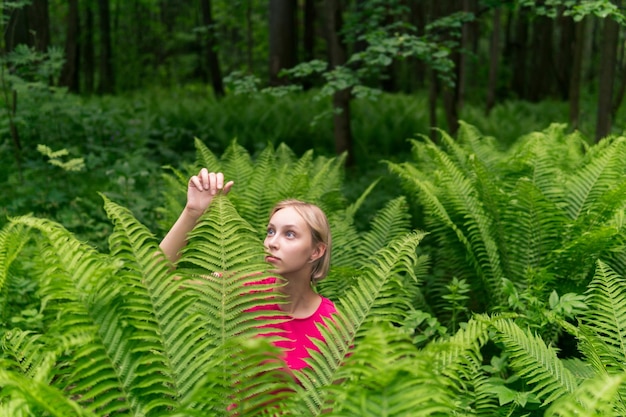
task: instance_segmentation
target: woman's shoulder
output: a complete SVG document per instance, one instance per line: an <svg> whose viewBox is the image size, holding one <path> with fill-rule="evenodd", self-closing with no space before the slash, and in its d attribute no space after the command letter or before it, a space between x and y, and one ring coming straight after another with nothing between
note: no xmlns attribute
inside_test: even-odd
<svg viewBox="0 0 626 417"><path fill-rule="evenodd" d="M321 316L331 316L331 315L336 313L337 311L335 304L329 299L323 296L320 296L322 301L321 302L319 307L318 308L317 313Z"/></svg>

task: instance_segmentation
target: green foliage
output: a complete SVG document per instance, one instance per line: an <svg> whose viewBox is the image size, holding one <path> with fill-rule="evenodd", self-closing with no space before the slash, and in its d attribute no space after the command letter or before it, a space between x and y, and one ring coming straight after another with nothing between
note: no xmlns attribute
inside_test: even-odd
<svg viewBox="0 0 626 417"><path fill-rule="evenodd" d="M522 138L506 151L500 150L491 139L485 138L473 127L463 123L457 142L442 132L442 147L425 138L421 141L414 140L414 162L387 164L414 197L412 202L419 205L424 214L423 221L417 225L432 234L430 253L433 257L434 273L430 300L445 293L444 288L452 277L465 280L472 286L471 308L476 311L514 310L526 315L531 325L546 333L547 316L555 313L572 315L574 310L556 305L559 298L575 300L577 296L566 293L581 293L593 275L596 259L604 258L617 268L624 265L621 252L624 236L623 217L625 177L623 161L626 156L626 139L614 136L594 146L588 146L577 133L565 134L563 125L555 125L544 131L530 134ZM556 300L549 306L549 296L556 290Z"/></svg>

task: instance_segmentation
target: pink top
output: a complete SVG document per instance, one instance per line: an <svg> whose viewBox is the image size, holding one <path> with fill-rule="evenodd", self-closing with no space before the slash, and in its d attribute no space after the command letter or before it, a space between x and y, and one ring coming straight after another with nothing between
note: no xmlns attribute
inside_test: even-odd
<svg viewBox="0 0 626 417"><path fill-rule="evenodd" d="M275 324L263 325L262 328L266 328L277 329L273 332L263 334L267 336L279 336L285 338L275 342L275 345L284 351L284 358L287 365L291 370L298 370L307 366L305 359L311 356L308 349L319 351L314 344L313 338L320 340L324 340L317 326L318 323L323 323L325 318L331 318L336 311L335 305L327 298L321 296L322 300L316 311L311 316L304 318L295 318L288 316L284 316L285 320ZM247 311L259 311L263 310L276 311L281 311L278 304L270 304L272 305L258 306L250 309ZM276 278L269 278L260 282L270 284L276 282Z"/></svg>

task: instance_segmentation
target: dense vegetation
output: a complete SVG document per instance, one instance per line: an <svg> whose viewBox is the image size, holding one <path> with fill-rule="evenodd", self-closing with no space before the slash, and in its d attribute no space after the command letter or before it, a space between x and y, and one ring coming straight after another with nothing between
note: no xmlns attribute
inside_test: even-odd
<svg viewBox="0 0 626 417"><path fill-rule="evenodd" d="M1 3L4 33L0 69L0 416L236 416L277 415L377 416L626 416L626 143L621 105L626 83L619 70L624 64L621 2L556 0L547 2L474 0L455 2L389 0L270 2L200 1L172 0L123 2L34 0ZM340 314L324 334L329 343L310 359L311 367L288 376L274 359L275 351L245 307L266 302L266 288L258 284L266 216L274 203L290 196L319 204L329 216L334 244L330 274L316 289L336 303ZM222 171L236 183L228 197L219 197L194 230L175 272L159 253L158 243L183 208L187 178L201 167ZM297 32L314 36L297 45L276 44ZM219 59L230 74L223 80L214 66ZM265 73L269 55L281 64ZM555 60L547 69L545 57L553 53ZM96 45L100 52L96 69L93 53ZM303 28L294 24L301 11Z"/></svg>

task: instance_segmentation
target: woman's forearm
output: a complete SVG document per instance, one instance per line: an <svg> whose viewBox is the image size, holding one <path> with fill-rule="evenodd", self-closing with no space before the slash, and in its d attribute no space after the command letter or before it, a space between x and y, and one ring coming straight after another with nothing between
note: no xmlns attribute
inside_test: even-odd
<svg viewBox="0 0 626 417"><path fill-rule="evenodd" d="M171 263L175 263L179 259L182 249L187 245L187 236L194 228L201 214L199 212L191 210L186 207L182 212L177 220L170 230L163 239L160 244L160 248Z"/></svg>

